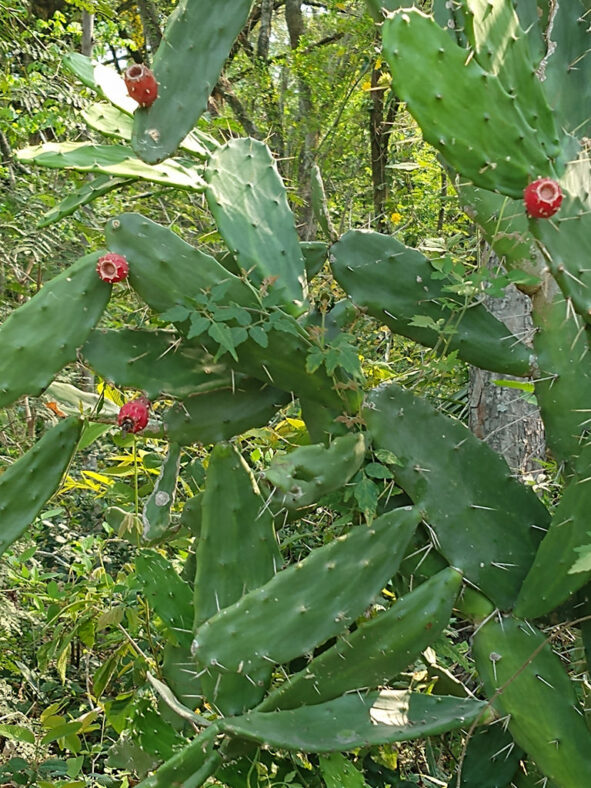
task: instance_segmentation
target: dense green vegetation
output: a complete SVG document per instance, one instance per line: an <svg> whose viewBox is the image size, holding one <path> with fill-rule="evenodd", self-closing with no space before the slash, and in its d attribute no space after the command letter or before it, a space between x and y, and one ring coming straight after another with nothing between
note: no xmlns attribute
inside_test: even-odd
<svg viewBox="0 0 591 788"><path fill-rule="evenodd" d="M133 279L114 290L99 325L113 333L94 335L39 396L27 391L0 411L0 477L52 428L67 430L65 417L86 414L81 441L57 491L0 561L0 784L32 786L164 786L173 778L145 776L180 752L195 735L220 738L205 785L315 787L483 785L478 761L490 762L499 785L529 786L561 770L512 731L528 758L501 725L476 729L477 716L496 699L497 677L487 674L487 650L500 641L492 619L472 652L472 636L494 606L542 619L544 634L564 659L584 706L589 678L582 651L586 633L573 624L586 597L565 596L539 613L519 591L538 546L529 519L547 529L565 478L582 479L585 463L572 450L586 430L548 421L550 451L523 486L507 479L498 460L474 439L457 468L440 413L453 416L460 446L467 417L468 360L505 376L529 374L530 350L517 342L498 352L494 325L483 317L482 296L501 297L510 281L533 286L538 280L507 253L507 273L486 266L496 232L478 215L483 232L461 208L451 170L442 163L393 86L376 24L363 2L255 2L196 127L195 147L211 145L210 160L245 136L266 144L273 155L298 227L293 239L306 243L310 312L295 322L297 297L262 254L255 300L225 233L229 217L217 214L211 197L176 177L202 179L202 155L183 151L171 184L153 170L105 172L94 158L65 157L46 168L30 146L65 141L116 148L126 116L101 114L95 90L80 80L80 65L67 65L71 52L89 51L88 25L93 22L92 58L120 74L131 61L151 63L173 4L144 1L113 8L107 3L0 3L3 100L0 109L2 266L0 270L0 322L5 320L83 255L118 244L142 256L146 279L154 269L150 250L174 244L170 230L236 275L234 285L202 290L192 301L166 295L182 251L172 253L160 292ZM408 639L412 661L371 683L354 683L321 699L335 704L335 724L361 713L340 704L342 691L386 685L428 704L448 695L440 729L365 742L314 748L314 699L288 724L269 730L270 709L287 709L310 658L327 654L329 686L331 651L396 607L435 631ZM380 569L380 547L360 546L372 571L342 575L340 586L359 585L356 607L335 610L351 631L295 627L291 647L269 641L270 667L258 665L257 639L289 619L281 589L301 602L302 612L332 610L317 549L341 545L389 522L393 564ZM394 316L349 273L363 263L367 237L348 230L372 230L421 252L431 276L429 298ZM447 516L458 521L478 484L479 465L491 473L470 505L481 510L495 493L507 511L498 542L523 567L494 582L462 539L438 529ZM188 365L204 363L190 340L207 343L207 365L223 384L192 410L176 365L165 368L171 335L187 348ZM230 537L246 552L249 508L279 539L257 563L238 592L218 568L233 559L241 587L240 561L227 544ZM156 346L132 346L161 372L160 386L148 391L115 368L135 336L129 329L152 331ZM236 660L216 628L216 612L227 607L237 620L251 621L252 654ZM154 401L151 427L137 436L116 429L118 408L142 390ZM276 581L280 601L272 625L262 624L249 594ZM252 403L262 407L260 368L278 361L283 350L288 364L271 366L269 417L249 420ZM222 671L213 659L198 676L190 656L194 622L202 649L228 657ZM386 389L409 420L392 430L383 393L369 392L384 381L405 387ZM516 630L502 655L518 672L530 656ZM435 452L446 474L425 494L414 474L426 472ZM281 586L290 569L272 577L278 563L290 567L301 561L307 582ZM52 353L50 329L41 323L27 343ZM559 708L575 750L587 735ZM65 323L79 321L85 289L64 310ZM162 489L172 492L170 512L150 518ZM244 682L243 658L260 674L261 693ZM419 503L424 524L410 534L410 503ZM553 404L538 369L537 393L549 413ZM162 227L143 230L129 212L140 213ZM532 396L533 382L512 381L518 396ZM585 786L582 772L554 785ZM91 201L77 196L90 185L103 193ZM485 533L477 547L498 562ZM188 787L197 766L173 776ZM562 505L565 516L578 506L572 492ZM259 486L261 498L253 495L243 461ZM216 544L216 522L233 523ZM469 579L458 601L459 575L449 563ZM168 488L163 469L178 464ZM233 403L235 377L245 398ZM441 499L456 490L441 518ZM508 749L503 767L493 756ZM349 568L344 549L334 557ZM427 397L419 406L409 392ZM580 342L582 329L567 344Z"/></svg>

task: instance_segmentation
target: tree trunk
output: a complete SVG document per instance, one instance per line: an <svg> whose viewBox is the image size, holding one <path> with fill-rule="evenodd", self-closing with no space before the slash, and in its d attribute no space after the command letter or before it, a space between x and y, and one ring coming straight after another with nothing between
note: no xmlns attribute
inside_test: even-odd
<svg viewBox="0 0 591 788"><path fill-rule="evenodd" d="M92 56L94 40L93 36L94 24L94 14L84 10L82 12L82 32L81 53L88 57Z"/></svg>
<svg viewBox="0 0 591 788"><path fill-rule="evenodd" d="M274 0L261 0L260 19L260 25L257 46L257 57L265 61L268 59L271 28Z"/></svg>
<svg viewBox="0 0 591 788"><path fill-rule="evenodd" d="M495 385L494 380L524 380L507 375L503 376L473 367L470 371L470 427L476 436L486 441L490 447L503 456L514 473L519 476L540 467L535 461L545 456L545 448L543 426L537 406L527 400L523 393L518 389ZM485 307L508 327L508 331L527 344L531 344L534 330L531 318L531 303L529 298L511 285L503 298L485 298ZM498 269L498 259L491 252L488 267Z"/></svg>
<svg viewBox="0 0 591 788"><path fill-rule="evenodd" d="M312 170L318 137L313 121L313 107L312 94L309 86L303 76L298 76L299 106L299 117L296 123L303 125L305 129L303 144L298 157L298 190L303 204L296 209L296 217L300 236L304 241L315 237L317 228L312 206L311 192ZM285 16L292 50L297 49L305 29L301 7L303 0L286 0L285 7Z"/></svg>
<svg viewBox="0 0 591 788"><path fill-rule="evenodd" d="M153 0L137 0L145 41L149 48L152 57L160 45L162 37L159 21L157 8Z"/></svg>
<svg viewBox="0 0 591 788"><path fill-rule="evenodd" d="M379 84L384 71L381 65L372 69L371 78L370 140L374 212L375 212L375 227L380 232L388 232L388 223L386 213L386 204L389 192L389 181L386 166L388 158L388 148L394 121L400 104L399 100L393 96L387 105L384 99L386 87Z"/></svg>

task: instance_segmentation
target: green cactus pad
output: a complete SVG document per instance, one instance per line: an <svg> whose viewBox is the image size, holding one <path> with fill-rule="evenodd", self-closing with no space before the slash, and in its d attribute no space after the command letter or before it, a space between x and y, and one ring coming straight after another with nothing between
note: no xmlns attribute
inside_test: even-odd
<svg viewBox="0 0 591 788"><path fill-rule="evenodd" d="M295 225L295 218L288 205L286 191L271 153L266 145L253 139L233 139L212 154L204 174L208 184L205 194L218 228L228 247L236 256L239 267L256 286L264 284L280 296L282 305L289 311L298 314L304 311L307 289L304 262Z"/></svg>
<svg viewBox="0 0 591 788"><path fill-rule="evenodd" d="M280 323L267 333L268 344L264 348L251 339L237 347L238 362L232 364L236 369L270 383L286 392L293 392L295 396L307 398L316 406L320 405L335 410L337 418L344 411L354 414L359 410L361 395L357 386L340 369L336 370L334 376L329 375L324 365L310 373L307 366L308 355L314 347L303 328L290 315L282 314Z"/></svg>
<svg viewBox="0 0 591 788"><path fill-rule="evenodd" d="M246 284L228 271L212 257L188 244L172 231L136 213L127 213L108 221L105 233L110 250L126 256L130 264L129 281L141 298L155 311L163 312L177 305L193 306L192 297L211 290L216 285L226 287L225 296L227 301L255 308L259 306L256 296Z"/></svg>
<svg viewBox="0 0 591 788"><path fill-rule="evenodd" d="M290 396L285 392L254 379L237 377L234 385L190 396L172 407L166 414L164 418L167 433L170 439L184 445L195 443L208 444L226 440L253 428L265 426L282 406L289 402Z"/></svg>
<svg viewBox="0 0 591 788"><path fill-rule="evenodd" d="M334 241L338 239L338 234L333 225L327 204L325 188L320 169L315 162L310 169L310 177L311 203L314 217L320 228L329 240Z"/></svg>
<svg viewBox="0 0 591 788"><path fill-rule="evenodd" d="M446 282L432 277L436 270L422 254L391 237L368 231L349 231L331 250L331 266L336 279L347 292L356 305L365 309L375 318L395 332L443 352L456 350L462 359L477 366L506 374L525 376L530 374L531 350L512 336L504 324L492 316L483 305L473 305L461 312L457 307L464 303L464 299L443 289ZM425 326L420 317L441 325L441 331ZM446 298L456 306L453 311L441 302Z"/></svg>
<svg viewBox="0 0 591 788"><path fill-rule="evenodd" d="M42 220L38 222L37 227L42 228L58 221L72 214L79 208L116 189L133 183L135 179L110 177L106 175L99 175L90 181L85 182L81 187L69 195L55 207L45 213Z"/></svg>
<svg viewBox="0 0 591 788"><path fill-rule="evenodd" d="M366 0L366 5L369 12L376 22L382 22L384 18L384 15L383 11L390 12L406 6L408 5L408 0Z"/></svg>
<svg viewBox="0 0 591 788"><path fill-rule="evenodd" d="M274 497L277 503L290 509L306 507L316 502L325 494L345 485L360 468L365 456L366 442L363 433L356 433L336 438L327 449L323 444L300 447L285 455L276 454L265 473L266 479L278 489Z"/></svg>
<svg viewBox="0 0 591 788"><path fill-rule="evenodd" d="M49 431L22 457L0 473L0 555L18 538L33 521L57 489L74 453L81 433L82 423L78 418L70 417L59 423Z"/></svg>
<svg viewBox="0 0 591 788"><path fill-rule="evenodd" d="M545 34L549 20L549 17L552 5L551 0L518 0L513 4L519 18L521 28L525 33L529 41L529 46L536 68L538 68L547 51L547 45Z"/></svg>
<svg viewBox="0 0 591 788"><path fill-rule="evenodd" d="M476 631L473 642L473 653L479 675L483 678L486 692L501 715L508 715L508 728L516 742L532 757L544 774L563 788L579 788L591 784L591 734L587 727L573 687L559 657L555 655L542 634L527 622L509 617L491 619Z"/></svg>
<svg viewBox="0 0 591 788"><path fill-rule="evenodd" d="M224 364L214 361L212 356L205 351L200 343L182 340L179 336L169 331L151 331L125 328L118 330L108 330L98 329L92 332L82 350L82 355L91 368L102 377L120 387L129 387L142 390L148 398L154 399L165 394L181 398L193 394L231 385L231 373Z"/></svg>
<svg viewBox="0 0 591 788"><path fill-rule="evenodd" d="M565 297L571 300L575 309L587 323L591 323L591 269L588 264L591 254L591 217L588 206L580 199L566 193L558 213L551 220L539 219L530 221L532 231L539 243L543 257Z"/></svg>
<svg viewBox="0 0 591 788"><path fill-rule="evenodd" d="M96 271L97 259L105 252L96 252L82 258L49 282L29 301L11 313L0 327L0 407L5 407L24 394L38 396L62 367L76 359L76 352L100 318L108 302L112 287L100 279Z"/></svg>
<svg viewBox="0 0 591 788"><path fill-rule="evenodd" d="M195 596L195 626L199 626L221 610L237 601L246 593L259 587L272 578L280 568L282 561L275 537L272 519L249 468L233 446L226 443L217 443L210 456L203 499L201 535L197 549L197 566Z"/></svg>
<svg viewBox="0 0 591 788"><path fill-rule="evenodd" d="M63 59L64 65L87 86L108 100L113 106L127 114L131 114L138 105L128 94L123 77L114 68L100 64L96 64L88 57L79 53L67 53Z"/></svg>
<svg viewBox="0 0 591 788"><path fill-rule="evenodd" d="M589 367L589 330L559 293L553 300L540 297L534 299L533 319L537 329L534 340L538 369L536 373L535 392L544 423L546 443L558 460L571 464L573 458L579 455L583 438L588 429L589 407L591 400L591 371Z"/></svg>
<svg viewBox="0 0 591 788"><path fill-rule="evenodd" d="M271 319L270 315L264 312L254 290L245 282L230 272L214 258L190 246L171 231L137 214L124 214L108 222L106 236L110 250L126 256L130 264L129 281L144 301L157 312L163 312L180 304L194 310L193 296L211 292L213 288L223 291L224 303L238 305ZM310 375L306 367L307 355L313 346L305 331L292 316L274 309L275 323L265 331L267 346L262 346L251 338L238 346L238 362L233 364L237 371L256 377L264 383L271 383L287 392L293 392L342 411L356 412L360 400L359 393L351 390L335 391L333 379L322 366Z"/></svg>
<svg viewBox="0 0 591 788"><path fill-rule="evenodd" d="M469 739L461 770L459 788L509 788L524 753L520 747L516 746L511 735L504 726L502 720L497 720L492 724L480 727L473 733ZM456 784L454 779L452 785Z"/></svg>
<svg viewBox="0 0 591 788"><path fill-rule="evenodd" d="M124 140L128 142L132 139L133 120L129 115L108 104L96 103L82 111L82 116L88 125L106 136ZM195 155L201 159L206 159L209 155L209 148L194 135L190 134L180 143L179 147Z"/></svg>
<svg viewBox="0 0 591 788"><path fill-rule="evenodd" d="M158 84L158 99L148 108L137 108L134 118L133 148L144 162L157 163L170 156L207 107L207 101L214 88L233 43L245 24L252 4L252 0L215 0L206 4L189 0L180 0L169 19L153 62L153 71Z"/></svg>
<svg viewBox="0 0 591 788"><path fill-rule="evenodd" d="M303 561L280 572L262 587L250 592L233 605L224 609L197 630L193 646L195 654L203 665L249 676L252 681L265 681L270 666L288 661L306 652L347 628L379 591L385 581L395 573L417 523L417 512L409 508L400 508L381 517L368 526L358 526L348 534L314 551ZM354 576L355 582L346 581Z"/></svg>
<svg viewBox="0 0 591 788"><path fill-rule="evenodd" d="M568 573L579 557L578 548L591 542L589 515L591 508L591 446L587 445L582 451L577 463L575 476L564 489L561 500L554 513L548 532L539 547L532 566L522 585L515 607L515 614L520 617L533 618L545 615L568 599L573 593L584 586L591 578L591 571Z"/></svg>
<svg viewBox="0 0 591 788"><path fill-rule="evenodd" d="M328 244L318 241L302 241L300 244L305 266L307 279L309 283L322 269L328 257Z"/></svg>
<svg viewBox="0 0 591 788"><path fill-rule="evenodd" d="M432 18L414 8L398 11L383 23L384 54L391 68L396 92L407 104L409 110L422 128L425 139L439 150L450 166L481 187L519 198L528 182L540 176L557 176L551 159L559 155L559 139L544 135L544 129L530 127L519 105L529 97L509 95L498 77L486 71L443 31Z"/></svg>
<svg viewBox="0 0 591 788"><path fill-rule="evenodd" d="M164 649L162 671L167 683L180 700L193 708L197 705L202 696L201 689L191 652L193 609L192 589L188 582L182 579L172 565L165 557L155 550L144 549L138 553L136 560L136 573L139 584L152 610L165 625L167 630L167 641Z"/></svg>
<svg viewBox="0 0 591 788"><path fill-rule="evenodd" d="M529 39L521 27L519 18L512 4L502 0L466 0L469 39L477 61L487 72L496 76L509 95L518 97L518 106L529 126L536 130L536 135L549 158L554 159L562 154L554 115L548 104L543 86L536 72L536 64L531 52Z"/></svg>
<svg viewBox="0 0 591 788"><path fill-rule="evenodd" d="M405 690L384 690L363 695L354 693L326 703L290 710L265 713L254 711L239 717L220 721L220 728L226 732L270 746L284 749L309 752L343 751L398 741L406 741L442 733L469 725L485 713L487 703L477 700L415 693Z"/></svg>
<svg viewBox="0 0 591 788"><path fill-rule="evenodd" d="M433 543L451 565L460 568L467 579L503 610L512 607L524 578L532 564L538 544L549 522L549 514L533 492L516 481L504 460L475 436L460 422L438 412L426 401L393 384L386 384L374 390L368 397L363 414L376 446L391 451L402 463L394 469L396 481L414 500L431 529Z"/></svg>
<svg viewBox="0 0 591 788"><path fill-rule="evenodd" d="M19 160L50 168L65 169L72 169L84 172L95 172L119 177L136 178L194 191L203 191L204 185L201 168L174 160L167 161L155 166L151 166L136 158L130 148L122 145L99 145L83 142L65 142L61 143L46 143L42 145L25 148L17 153Z"/></svg>
<svg viewBox="0 0 591 788"><path fill-rule="evenodd" d="M353 633L342 636L333 647L325 651L309 663L304 670L288 679L259 706L257 710L291 709L303 705L312 705L333 699L353 690L377 687L386 684L415 660L428 645L437 639L449 621L453 605L461 585L461 573L448 567L407 595L396 601L387 612L381 613L367 623L361 623Z"/></svg>
<svg viewBox="0 0 591 788"><path fill-rule="evenodd" d="M534 277L540 277L543 264L537 251L535 241L530 232L528 221L523 205L523 200L515 200L458 180L455 185L464 211L480 225L486 238L499 258L503 259L507 269L518 268ZM532 280L531 287L535 287L537 283Z"/></svg>
<svg viewBox="0 0 591 788"><path fill-rule="evenodd" d="M181 448L179 444L171 443L167 454L162 464L160 475L156 481L152 492L145 502L142 515L143 529L142 538L148 543L162 538L166 533L170 525L170 513L175 498L180 462Z"/></svg>
<svg viewBox="0 0 591 788"><path fill-rule="evenodd" d="M588 3L581 0L571 0L567 3L552 4L552 24L549 30L549 43L546 56L543 60L540 69L540 76L546 95L560 117L565 129L580 137L589 137L591 133L591 118L588 110L591 100L591 60L589 44Z"/></svg>
<svg viewBox="0 0 591 788"><path fill-rule="evenodd" d="M186 528L196 537L200 536L202 520L202 508L201 508L203 493L199 492L187 501L186 501L181 514L180 522L181 526Z"/></svg>
<svg viewBox="0 0 591 788"><path fill-rule="evenodd" d="M132 117L111 104L101 103L94 103L82 111L82 117L89 127L99 132L108 137L122 140L129 142L131 138L133 123Z"/></svg>
<svg viewBox="0 0 591 788"><path fill-rule="evenodd" d="M183 788L199 788L209 776L211 776L222 763L221 755L213 747L216 738L219 734L218 726L214 724L204 729L191 743L176 753L153 774L137 784L136 788L172 788L172 786L183 786Z"/></svg>
<svg viewBox="0 0 591 788"><path fill-rule="evenodd" d="M203 693L200 680L196 670L194 660L191 655L189 647L184 641L180 646L170 641L165 644L162 654L162 677L175 697L183 704L193 709L203 700Z"/></svg>
<svg viewBox="0 0 591 788"><path fill-rule="evenodd" d="M202 505L202 527L197 549L197 570L195 578L195 627L199 626L221 610L235 603L246 593L258 588L271 579L281 566L282 561L275 537L272 514L265 506L250 470L232 445L219 443L210 456ZM224 715L241 713L253 707L260 699L265 687L253 685L244 675L224 673L211 669L202 676L202 684L207 697ZM268 664L268 670L264 685L269 686L273 664Z"/></svg>
<svg viewBox="0 0 591 788"><path fill-rule="evenodd" d="M188 583L182 580L178 573L167 559L155 550L144 549L138 553L136 560L136 570L137 578L152 609L164 623L172 635L173 641L180 645L190 643L193 620L193 608L192 591Z"/></svg>

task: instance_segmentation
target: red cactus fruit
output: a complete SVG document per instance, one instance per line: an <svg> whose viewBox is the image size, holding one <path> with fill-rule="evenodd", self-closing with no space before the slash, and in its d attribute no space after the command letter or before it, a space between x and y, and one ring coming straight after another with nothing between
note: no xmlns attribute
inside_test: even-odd
<svg viewBox="0 0 591 788"><path fill-rule="evenodd" d="M524 201L527 214L533 218L548 218L554 215L559 209L563 199L563 195L560 187L558 183L550 178L542 178L534 181L528 185L524 191Z"/></svg>
<svg viewBox="0 0 591 788"><path fill-rule="evenodd" d="M149 107L156 100L158 93L158 84L153 73L148 67L143 64L133 64L127 68L124 74L124 79L128 92L129 96L136 100L141 107Z"/></svg>
<svg viewBox="0 0 591 788"><path fill-rule="evenodd" d="M99 276L103 281L110 283L114 283L122 281L128 276L129 266L125 257L115 253L109 253L99 258L96 269Z"/></svg>
<svg viewBox="0 0 591 788"><path fill-rule="evenodd" d="M132 401L126 403L122 406L118 415L118 423L124 432L137 433L144 429L148 423L150 403L146 397L140 397Z"/></svg>

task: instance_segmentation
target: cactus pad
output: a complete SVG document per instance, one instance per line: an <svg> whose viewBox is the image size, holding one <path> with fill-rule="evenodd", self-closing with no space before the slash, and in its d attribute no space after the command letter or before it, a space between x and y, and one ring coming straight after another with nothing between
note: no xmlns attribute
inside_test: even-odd
<svg viewBox="0 0 591 788"><path fill-rule="evenodd" d="M72 417L66 419L47 432L29 451L0 474L0 555L17 539L32 522L57 489L74 453L81 433L82 423L79 419Z"/></svg>
<svg viewBox="0 0 591 788"><path fill-rule="evenodd" d="M49 384L57 372L68 363L76 359L76 352L100 318L109 300L111 286L100 280L96 272L96 263L102 252L96 252L82 258L49 282L29 301L11 313L0 327L0 407L6 406L24 394L36 396Z"/></svg>

